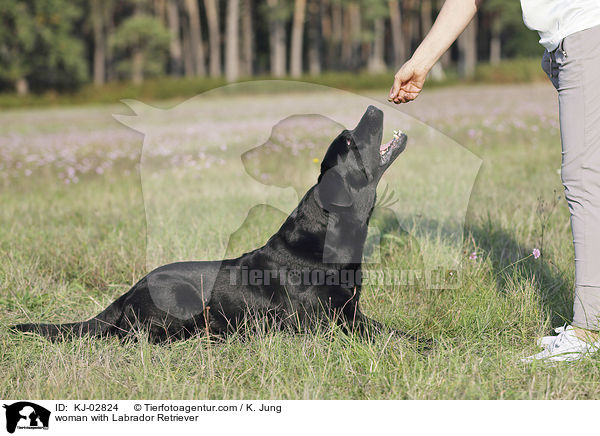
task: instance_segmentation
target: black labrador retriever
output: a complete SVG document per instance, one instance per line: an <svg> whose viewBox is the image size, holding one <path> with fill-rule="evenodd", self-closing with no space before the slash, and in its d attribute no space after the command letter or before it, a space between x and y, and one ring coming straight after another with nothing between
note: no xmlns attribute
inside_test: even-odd
<svg viewBox="0 0 600 436"><path fill-rule="evenodd" d="M290 327L295 330L310 328L334 319L346 331L365 333L385 329L380 324L366 317L359 309L361 285L361 264L368 223L376 201L376 187L384 172L405 148L407 139L404 133L395 132L393 140L382 145L383 111L370 105L354 130L344 130L330 145L323 160L317 184L310 188L296 208L264 246L235 259L219 261L192 261L169 264L153 270L101 313L87 321L67 324L20 324L12 328L27 332L35 332L51 339L88 334L94 336L114 335L124 337L140 328L147 331L151 340L157 342L186 338L199 333L219 335L244 328L248 320L259 316L280 327Z"/></svg>

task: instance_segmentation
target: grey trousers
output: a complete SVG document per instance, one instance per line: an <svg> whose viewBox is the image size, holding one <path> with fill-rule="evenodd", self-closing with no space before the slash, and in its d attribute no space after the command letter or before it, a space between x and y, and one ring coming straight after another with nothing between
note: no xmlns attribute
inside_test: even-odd
<svg viewBox="0 0 600 436"><path fill-rule="evenodd" d="M566 198L570 212L575 256L575 293L573 326L600 331L600 25L567 36L556 50L544 54L542 66L558 92L562 149L562 163L561 172Z"/></svg>

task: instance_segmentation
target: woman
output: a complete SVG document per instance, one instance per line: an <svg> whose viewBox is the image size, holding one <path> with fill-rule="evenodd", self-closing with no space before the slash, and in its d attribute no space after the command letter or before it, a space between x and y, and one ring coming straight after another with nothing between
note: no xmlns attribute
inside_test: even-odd
<svg viewBox="0 0 600 436"><path fill-rule="evenodd" d="M561 175L570 212L575 254L575 287L574 316L571 326L556 328L557 336L540 338L539 344L545 347L544 351L523 360L568 361L577 360L600 349L600 206L600 0L521 0L525 25L540 33L540 42L546 49L541 65L558 91L562 147L562 160ZM466 27L476 13L480 3L476 0L446 0L431 30L410 59L396 73L389 100L399 104L414 100L421 91L428 72Z"/></svg>

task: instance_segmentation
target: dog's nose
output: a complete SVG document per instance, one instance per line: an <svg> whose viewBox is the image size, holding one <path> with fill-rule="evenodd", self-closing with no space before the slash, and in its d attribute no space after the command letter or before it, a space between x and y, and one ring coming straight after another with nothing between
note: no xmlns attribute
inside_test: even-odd
<svg viewBox="0 0 600 436"><path fill-rule="evenodd" d="M369 105L365 113L365 115L374 116L382 116L383 114L383 112L378 108L372 105Z"/></svg>
<svg viewBox="0 0 600 436"><path fill-rule="evenodd" d="M383 112L375 106L369 105L359 122L352 132L353 135L357 144L368 144L374 141L380 141L380 137L383 124Z"/></svg>
<svg viewBox="0 0 600 436"><path fill-rule="evenodd" d="M369 105L359 123L359 125L364 123L362 121L366 122L372 126L376 126L383 121L383 112L378 108L372 105Z"/></svg>

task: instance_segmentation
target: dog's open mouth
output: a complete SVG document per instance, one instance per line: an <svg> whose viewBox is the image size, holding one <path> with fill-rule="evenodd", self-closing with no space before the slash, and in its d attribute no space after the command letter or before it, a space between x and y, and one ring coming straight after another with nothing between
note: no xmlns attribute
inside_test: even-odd
<svg viewBox="0 0 600 436"><path fill-rule="evenodd" d="M407 135L400 130L396 130L391 141L381 145L379 150L380 154L380 166L383 166L391 162L392 157L396 157L399 153L403 151L406 145L407 139Z"/></svg>

